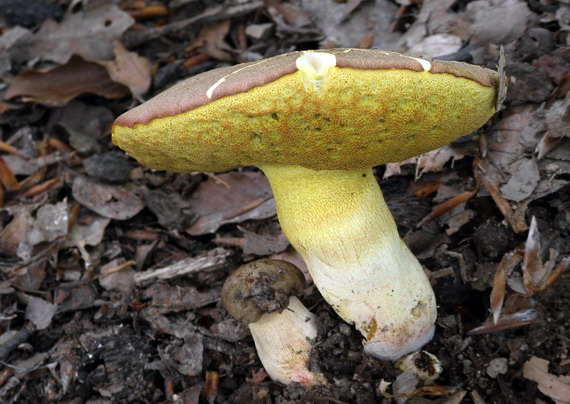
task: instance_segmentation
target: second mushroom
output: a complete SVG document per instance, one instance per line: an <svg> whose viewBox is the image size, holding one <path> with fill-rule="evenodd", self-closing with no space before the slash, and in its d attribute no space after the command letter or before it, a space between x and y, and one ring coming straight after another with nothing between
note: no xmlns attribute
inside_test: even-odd
<svg viewBox="0 0 570 404"><path fill-rule="evenodd" d="M303 273L294 265L286 261L266 259L262 259L241 266L226 279L222 291L222 302L225 309L232 317L248 326L252 335L258 355L268 375L274 380L287 384L294 382L300 383L308 387L327 383L325 378L320 372L314 372L309 369L309 361L313 343L317 336L316 316L309 311L295 295L301 294L305 287L305 279Z"/></svg>

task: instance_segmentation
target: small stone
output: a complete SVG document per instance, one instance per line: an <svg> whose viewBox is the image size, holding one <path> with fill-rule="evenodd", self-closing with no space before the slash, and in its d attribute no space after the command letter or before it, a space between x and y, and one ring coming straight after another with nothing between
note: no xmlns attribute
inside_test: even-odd
<svg viewBox="0 0 570 404"><path fill-rule="evenodd" d="M489 364L486 369L487 374L492 378L496 378L499 374L506 374L508 369L508 359L506 358L494 358Z"/></svg>

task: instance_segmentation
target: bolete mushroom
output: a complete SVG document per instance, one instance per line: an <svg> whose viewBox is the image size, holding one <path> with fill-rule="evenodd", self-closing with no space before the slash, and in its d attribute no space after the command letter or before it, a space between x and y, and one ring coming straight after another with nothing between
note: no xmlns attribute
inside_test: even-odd
<svg viewBox="0 0 570 404"><path fill-rule="evenodd" d="M266 259L262 259L241 266L226 279L222 291L222 303L227 312L237 320L249 326L260 359L268 375L274 380L287 384L297 382L309 387L314 385L327 383L325 378L321 373L309 371L308 364L313 341L317 336L315 317L294 295L301 293L305 287L305 279L303 273L294 265L286 261Z"/></svg>
<svg viewBox="0 0 570 404"><path fill-rule="evenodd" d="M376 357L393 360L418 349L433 337L436 314L436 302L431 286L420 264L402 241L372 171L373 166L388 162L396 162L437 148L482 126L496 111L500 75L490 69L458 62L427 60L379 50L336 49L288 53L262 60L214 70L189 78L119 117L113 125L113 141L147 167L183 172L196 171L223 171L254 164L266 174L272 187L282 228L293 246L305 259L314 282L325 299L345 321L353 324L365 337L365 350Z"/></svg>

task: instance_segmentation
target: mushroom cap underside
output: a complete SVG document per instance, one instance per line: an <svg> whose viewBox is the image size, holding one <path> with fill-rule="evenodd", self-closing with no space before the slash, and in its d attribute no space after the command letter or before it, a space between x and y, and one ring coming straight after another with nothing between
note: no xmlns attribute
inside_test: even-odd
<svg viewBox="0 0 570 404"><path fill-rule="evenodd" d="M494 114L499 74L489 69L457 62L429 61L377 50L338 50L317 52L335 55L336 63L317 87L308 87L306 75L295 67L295 60L302 55L299 51L255 62L214 70L186 80L118 118L113 127L113 141L147 167L181 172L198 171L223 171L249 165L297 165L313 169L357 169L405 159L442 146L480 127Z"/></svg>

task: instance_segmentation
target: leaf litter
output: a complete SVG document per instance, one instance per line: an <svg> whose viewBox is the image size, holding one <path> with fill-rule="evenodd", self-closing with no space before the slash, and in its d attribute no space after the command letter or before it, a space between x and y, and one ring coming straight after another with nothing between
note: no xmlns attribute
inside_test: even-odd
<svg viewBox="0 0 570 404"><path fill-rule="evenodd" d="M29 7L15 7L12 0L0 12L0 265L1 281L0 400L83 402L119 399L123 402L159 401L222 402L459 402L469 395L473 401L530 402L551 399L563 403L568 393L566 323L570 298L567 287L570 250L569 132L568 5L564 2L554 4L480 0L461 4L445 0L425 2L377 0L319 1L217 1L188 0L145 2L103 0L22 2ZM301 297L317 315L321 332L312 361L337 384L311 391L272 382L263 370L246 329L227 316L218 302L223 279L241 263L270 255L306 267L280 230L268 183L259 171L248 169L216 174L175 174L142 169L111 146L109 135L112 118L184 77L214 68L294 50L321 47L372 47L496 67L504 45L509 91L501 112L475 134L423 156L375 169L402 234L428 271L439 301L438 332L426 348L439 357L444 369L436 385L426 385L387 364L364 355L359 337L327 307L313 285Z"/></svg>

